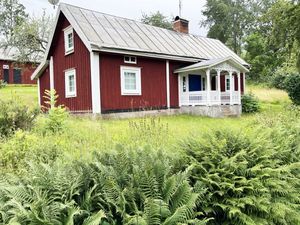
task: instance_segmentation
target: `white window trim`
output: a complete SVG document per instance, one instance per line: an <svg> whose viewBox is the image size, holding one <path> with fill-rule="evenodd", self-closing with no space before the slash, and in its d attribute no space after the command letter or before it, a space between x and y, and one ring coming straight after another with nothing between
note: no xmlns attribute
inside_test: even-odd
<svg viewBox="0 0 300 225"><path fill-rule="evenodd" d="M133 64L137 64L137 57L133 56L129 56L128 55L124 56L124 62L124 63ZM130 60L133 59L131 58L135 58L135 61L134 62ZM129 61L125 59L127 57L129 57L130 61L129 59Z"/></svg>
<svg viewBox="0 0 300 225"><path fill-rule="evenodd" d="M66 98L70 98L77 97L77 92L76 75L76 69L70 69L65 71L65 96ZM74 92L69 92L69 77L72 75L74 75Z"/></svg>
<svg viewBox="0 0 300 225"><path fill-rule="evenodd" d="M72 27L70 26L64 29L64 41L65 51L65 55L68 55L74 52L74 31ZM70 48L69 49L68 36L70 34L72 33L73 42L73 46Z"/></svg>
<svg viewBox="0 0 300 225"><path fill-rule="evenodd" d="M131 67L121 66L120 69L121 75L120 73L121 85L121 95L126 96L137 95L142 95L141 86L141 68L137 67ZM136 73L136 90L126 90L125 87L125 78L124 73L127 72L127 71Z"/></svg>

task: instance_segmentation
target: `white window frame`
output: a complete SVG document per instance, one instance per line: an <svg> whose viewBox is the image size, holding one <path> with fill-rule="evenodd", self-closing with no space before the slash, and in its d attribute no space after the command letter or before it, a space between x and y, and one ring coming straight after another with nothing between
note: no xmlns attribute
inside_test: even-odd
<svg viewBox="0 0 300 225"><path fill-rule="evenodd" d="M142 94L141 87L141 68L137 67L130 67L122 66L120 67L121 77L120 75L121 83L121 95L127 96L130 95L140 95ZM126 90L125 85L125 72L129 72L137 74L136 75L136 89L134 90Z"/></svg>
<svg viewBox="0 0 300 225"><path fill-rule="evenodd" d="M76 76L76 69L70 69L65 71L65 96L66 98L70 98L77 97L77 93ZM74 75L74 91L72 92L69 91L69 77L71 76Z"/></svg>
<svg viewBox="0 0 300 225"><path fill-rule="evenodd" d="M124 63L133 64L137 64L137 57L133 56L128 56L124 56ZM130 59L128 60L126 60L127 57Z"/></svg>
<svg viewBox="0 0 300 225"><path fill-rule="evenodd" d="M72 27L70 26L65 29L64 30L64 41L65 51L65 55L68 55L74 52L74 31ZM72 47L69 47L69 41L68 36L69 34L73 34L72 35L73 44Z"/></svg>

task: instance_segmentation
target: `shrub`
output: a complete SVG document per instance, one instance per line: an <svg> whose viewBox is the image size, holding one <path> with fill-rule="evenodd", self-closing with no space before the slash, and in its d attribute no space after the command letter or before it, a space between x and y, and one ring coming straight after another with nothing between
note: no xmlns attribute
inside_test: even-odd
<svg viewBox="0 0 300 225"><path fill-rule="evenodd" d="M27 106L23 104L19 101L16 99L12 99L14 100L4 101L0 100L0 137L6 137L12 134L17 130L20 129L25 130L29 130L33 125L35 119L39 112L38 108L31 109Z"/></svg>
<svg viewBox="0 0 300 225"><path fill-rule="evenodd" d="M201 202L197 209L200 218L214 218L208 223L213 225L222 224L300 224L299 185L300 181L299 170L299 149L295 148L294 141L297 136L291 135L286 136L285 132L273 132L269 133L261 130L254 131L253 134L244 135L239 131L229 129L212 132L199 138L192 138L186 141L183 145L190 162L195 164L192 174L192 185L199 186L203 193L202 194Z"/></svg>
<svg viewBox="0 0 300 225"><path fill-rule="evenodd" d="M260 111L260 107L258 98L257 98L252 94L247 94L243 95L241 100L242 102L242 112L245 113L254 113Z"/></svg>
<svg viewBox="0 0 300 225"><path fill-rule="evenodd" d="M285 82L287 75L283 73L279 73L275 74L275 75L271 77L271 86L272 86L278 89L284 90L285 88Z"/></svg>
<svg viewBox="0 0 300 225"><path fill-rule="evenodd" d="M285 84L285 88L288 93L289 96L293 103L297 105L300 105L300 74L298 73L293 73L295 74L290 74L286 79Z"/></svg>
<svg viewBox="0 0 300 225"><path fill-rule="evenodd" d="M51 90L51 91L46 90L44 98L48 101L44 102L47 104L49 109L48 112L48 117L46 123L46 130L55 133L61 132L64 128L65 122L68 116L68 114L64 106L62 105L56 106L57 101L59 96L57 95L55 90Z"/></svg>
<svg viewBox="0 0 300 225"><path fill-rule="evenodd" d="M0 149L0 169L9 171L18 172L24 168L28 167L28 162L43 163L53 163L56 159L62 155L62 152L59 148L55 140L43 138L43 141L41 141L41 137L31 133L22 131L19 130L6 141L1 144Z"/></svg>
<svg viewBox="0 0 300 225"><path fill-rule="evenodd" d="M2 80L0 80L0 89L4 88L4 86L5 88L7 84L5 84L7 83Z"/></svg>

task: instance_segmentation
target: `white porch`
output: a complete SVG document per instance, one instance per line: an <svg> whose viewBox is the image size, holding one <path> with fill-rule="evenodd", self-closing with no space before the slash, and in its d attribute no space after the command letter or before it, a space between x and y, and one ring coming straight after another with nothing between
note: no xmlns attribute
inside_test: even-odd
<svg viewBox="0 0 300 225"><path fill-rule="evenodd" d="M205 61L186 67L177 70L174 72L178 73L179 105L180 107L185 106L204 106L227 105L241 105L242 87L245 92L245 74L249 70L230 57L231 58L226 58L210 60Z"/></svg>

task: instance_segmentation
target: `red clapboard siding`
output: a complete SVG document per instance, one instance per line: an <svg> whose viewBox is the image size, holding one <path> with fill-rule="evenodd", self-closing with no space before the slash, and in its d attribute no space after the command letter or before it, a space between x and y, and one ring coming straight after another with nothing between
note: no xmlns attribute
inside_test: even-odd
<svg viewBox="0 0 300 225"><path fill-rule="evenodd" d="M102 112L121 110L148 109L162 108L167 107L166 80L166 61L164 60L137 57L137 64L128 64L124 63L124 55L100 54L100 66L101 102ZM120 67L121 65L141 68L141 80L142 96L121 96L121 90Z"/></svg>
<svg viewBox="0 0 300 225"><path fill-rule="evenodd" d="M49 56L53 55L54 69L54 88L59 96L58 100L58 104L62 104L66 106L70 111L91 111L92 109L91 85L90 54L88 50L77 34L74 29L74 53L65 56L64 43L64 34L63 30L69 26L70 24L65 17L61 13L59 20L58 25L56 29ZM77 97L71 98L65 98L65 70L71 69L76 68L76 77L77 93Z"/></svg>
<svg viewBox="0 0 300 225"><path fill-rule="evenodd" d="M4 60L0 60L0 80L4 80L4 76L3 65L8 65L9 67L9 84L14 84L13 73L14 68L18 68L21 69L21 84L35 84L38 82L35 80L31 80L31 76L35 70L36 68L36 66L34 64L30 63L21 64L19 65L18 63L11 61Z"/></svg>
<svg viewBox="0 0 300 225"><path fill-rule="evenodd" d="M40 91L40 96L41 100L40 98L41 103L40 101L41 106L46 107L45 101L47 100L44 98L46 89L47 90L50 90L50 83L49 68L47 68L40 77L39 79L40 84L39 93Z"/></svg>

